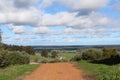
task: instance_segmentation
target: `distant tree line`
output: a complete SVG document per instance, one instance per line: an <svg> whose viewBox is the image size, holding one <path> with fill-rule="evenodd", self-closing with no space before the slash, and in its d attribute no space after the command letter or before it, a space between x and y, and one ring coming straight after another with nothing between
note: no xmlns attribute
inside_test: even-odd
<svg viewBox="0 0 120 80"><path fill-rule="evenodd" d="M20 51L20 52L24 51L29 54L32 55L36 54L35 53L35 51L33 47L29 46L23 46L11 45L3 44L2 47L4 50L13 51Z"/></svg>

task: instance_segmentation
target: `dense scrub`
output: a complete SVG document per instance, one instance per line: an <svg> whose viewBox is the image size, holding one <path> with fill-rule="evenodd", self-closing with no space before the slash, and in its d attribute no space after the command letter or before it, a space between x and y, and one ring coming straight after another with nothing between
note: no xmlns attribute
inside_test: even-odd
<svg viewBox="0 0 120 80"><path fill-rule="evenodd" d="M0 67L5 67L10 65L21 64L28 64L30 60L29 57L29 56L26 52L12 51L6 51L8 50L1 49L0 52Z"/></svg>
<svg viewBox="0 0 120 80"><path fill-rule="evenodd" d="M44 48L41 52L41 56L44 57L48 57L48 51L45 49Z"/></svg>
<svg viewBox="0 0 120 80"><path fill-rule="evenodd" d="M120 55L116 49L110 48L96 49L92 49L94 48L90 49L86 49L81 51L79 51L76 53L78 54L71 59L75 61L84 60L89 60L93 62L93 63L96 62L102 62L103 63L104 62L109 63L107 62L113 63L111 62L115 63L113 62L120 63Z"/></svg>
<svg viewBox="0 0 120 80"><path fill-rule="evenodd" d="M51 57L54 58L58 57L58 52L56 51L52 51L51 53Z"/></svg>

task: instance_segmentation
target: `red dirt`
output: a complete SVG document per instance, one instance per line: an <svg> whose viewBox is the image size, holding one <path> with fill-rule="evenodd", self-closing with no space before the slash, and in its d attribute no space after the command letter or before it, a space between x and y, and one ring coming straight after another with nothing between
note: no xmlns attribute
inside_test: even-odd
<svg viewBox="0 0 120 80"><path fill-rule="evenodd" d="M67 63L46 63L48 64L44 64L39 67L39 68L34 71L29 75L28 75L22 80L83 80L82 75L82 71L81 71L74 66L73 64Z"/></svg>

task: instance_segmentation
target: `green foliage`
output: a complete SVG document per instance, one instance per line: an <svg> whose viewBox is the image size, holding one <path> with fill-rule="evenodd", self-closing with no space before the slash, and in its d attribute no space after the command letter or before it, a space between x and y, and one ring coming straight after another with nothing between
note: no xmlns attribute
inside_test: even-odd
<svg viewBox="0 0 120 80"><path fill-rule="evenodd" d="M35 50L30 46L26 46L25 48L25 52L26 52L31 55L34 55L35 54Z"/></svg>
<svg viewBox="0 0 120 80"><path fill-rule="evenodd" d="M49 63L49 60L45 58L40 62L43 63Z"/></svg>
<svg viewBox="0 0 120 80"><path fill-rule="evenodd" d="M3 50L2 48L0 51L0 67L5 67L9 65L9 60L8 51Z"/></svg>
<svg viewBox="0 0 120 80"><path fill-rule="evenodd" d="M73 53L68 53L71 51L67 52L67 51L62 53L62 52L59 51L59 52L58 56L61 57L65 57L66 60L69 61L75 56L76 56L75 52Z"/></svg>
<svg viewBox="0 0 120 80"><path fill-rule="evenodd" d="M106 71L108 72L104 71L100 71L98 74L98 80L120 80L120 75L119 71Z"/></svg>
<svg viewBox="0 0 120 80"><path fill-rule="evenodd" d="M77 55L72 58L73 61L86 60L100 60L102 58L103 54L101 50L100 49L96 49L92 48L90 49L86 49L81 51L77 51Z"/></svg>
<svg viewBox="0 0 120 80"><path fill-rule="evenodd" d="M18 64L28 64L30 60L29 57L29 55L27 53L23 52L10 52L9 55L9 62L11 65Z"/></svg>
<svg viewBox="0 0 120 80"><path fill-rule="evenodd" d="M51 54L52 59L53 58L56 58L58 56L58 52L57 51L53 51Z"/></svg>
<svg viewBox="0 0 120 80"><path fill-rule="evenodd" d="M45 49L44 48L41 52L41 56L44 57L48 57L48 51Z"/></svg>
<svg viewBox="0 0 120 80"><path fill-rule="evenodd" d="M72 59L71 57L71 61L78 61L82 60L82 54L79 54L75 55Z"/></svg>
<svg viewBox="0 0 120 80"><path fill-rule="evenodd" d="M120 64L114 65L115 66L110 66L102 64L97 64L89 63L88 61L84 61L82 60L76 63L80 66L80 69L81 67L84 71L84 75L86 76L90 76L95 75L97 79L94 80L119 80L120 80ZM94 79L91 79L89 80L93 80Z"/></svg>
<svg viewBox="0 0 120 80"><path fill-rule="evenodd" d="M87 49L83 51L82 52L82 59L85 60L97 60L101 59L103 55L101 50L97 49Z"/></svg>
<svg viewBox="0 0 120 80"><path fill-rule="evenodd" d="M14 52L16 51L12 52L5 50L2 49L0 52L0 67L5 67L9 65L22 64L28 64L30 60L29 57L29 55L28 54L24 52L17 52L19 51Z"/></svg>
<svg viewBox="0 0 120 80"><path fill-rule="evenodd" d="M102 52L103 50L103 57L106 58L112 58L117 56L118 54L118 53L117 49L111 48L103 48Z"/></svg>
<svg viewBox="0 0 120 80"><path fill-rule="evenodd" d="M1 68L0 71L0 80L22 80L20 79L21 77L22 76L26 75L26 73L30 73L31 72L39 66L38 64L30 65L32 64L25 64L23 65L12 65L5 68Z"/></svg>
<svg viewBox="0 0 120 80"><path fill-rule="evenodd" d="M28 53L28 54L33 55L35 54L35 52L34 48L30 47L32 46L22 46L10 45L3 44L2 46L4 50L13 51L21 51L19 52L24 51Z"/></svg>
<svg viewBox="0 0 120 80"><path fill-rule="evenodd" d="M117 49L110 48L96 49L92 48L90 49L86 49L81 51L77 51L77 54L79 55L74 56L72 59L72 60L77 61L82 60L86 60L97 61L104 60L108 59L112 61L112 59L115 60L116 58L117 63L120 59L120 56L117 50Z"/></svg>

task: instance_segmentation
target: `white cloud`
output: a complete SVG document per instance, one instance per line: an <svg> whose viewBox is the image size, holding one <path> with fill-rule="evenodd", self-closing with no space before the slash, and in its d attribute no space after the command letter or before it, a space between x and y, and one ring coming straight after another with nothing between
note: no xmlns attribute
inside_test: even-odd
<svg viewBox="0 0 120 80"><path fill-rule="evenodd" d="M65 26L71 22L73 20L74 20L76 14L75 13L63 12L59 12L61 13L57 13L53 15L51 14L43 14L43 16L41 18L41 22L39 22L39 25L46 26Z"/></svg>
<svg viewBox="0 0 120 80"><path fill-rule="evenodd" d="M36 10L35 8L31 8L27 10L16 10L16 9L12 11L8 11L2 12L0 10L0 17L1 15L0 22L2 24L11 24L24 25L36 25L40 18L39 15L40 17L40 11Z"/></svg>
<svg viewBox="0 0 120 80"><path fill-rule="evenodd" d="M114 10L120 11L120 1L118 0L114 0L114 4L110 7Z"/></svg>
<svg viewBox="0 0 120 80"><path fill-rule="evenodd" d="M110 18L102 14L96 12L96 10L100 9L106 6L109 1L110 0L75 0L77 1L72 0L0 0L0 24L7 24L10 30L11 30L16 34L30 34L51 35L59 34L63 35L66 34L71 35L69 34L79 35L77 34L84 35L89 35L94 37L98 36L107 35L112 32L119 32L119 30L110 30L106 30L107 27L111 27L111 29L115 28L112 26L117 24L110 19ZM45 10L46 7L50 7L54 2L56 2L63 5L68 7L69 10L57 12L53 14L49 13L46 13ZM60 26L60 27L64 26L65 28L62 30L52 30L48 27L57 27L55 26ZM32 30L27 30L26 25L32 26L33 27ZM37 7L38 5L37 1L39 1L40 9ZM16 40L19 39L19 35L16 39ZM81 15L82 14L87 14L85 15ZM109 25L114 24L111 26ZM85 13L90 13L88 14ZM13 24L11 25L8 24ZM42 3L40 2L42 1ZM79 13L80 15L78 15ZM71 41L72 43L72 40Z"/></svg>
<svg viewBox="0 0 120 80"><path fill-rule="evenodd" d="M87 12L97 10L106 6L109 1L110 0L79 0L73 1L75 0L43 0L42 4L40 5L43 9L44 8L51 6L54 2L57 2L63 5L67 6L70 11L81 11L84 12L82 11Z"/></svg>
<svg viewBox="0 0 120 80"><path fill-rule="evenodd" d="M79 0L73 1L75 0L68 0L70 1L66 0L59 0L61 3L66 5L72 10L74 11L78 10L76 11L83 10L96 10L102 8L107 5L108 1L109 0Z"/></svg>
<svg viewBox="0 0 120 80"><path fill-rule="evenodd" d="M76 42L76 39L69 39L68 41L69 43L73 43Z"/></svg>
<svg viewBox="0 0 120 80"><path fill-rule="evenodd" d="M36 34L44 35L45 33L45 35L48 34L49 34L49 35L53 33L53 31L48 29L49 28L44 26L42 27L37 27L32 30L33 33Z"/></svg>
<svg viewBox="0 0 120 80"><path fill-rule="evenodd" d="M6 35L2 35L2 39L4 40L5 38L5 40L10 38L10 36Z"/></svg>
<svg viewBox="0 0 120 80"><path fill-rule="evenodd" d="M10 28L8 29L10 29L16 34L20 34L27 33L27 31L24 26L16 26L11 24L7 26Z"/></svg>
<svg viewBox="0 0 120 80"><path fill-rule="evenodd" d="M92 14L81 16L77 16L77 14L75 13L65 12L61 12L53 15L51 14L45 14L43 15L41 20L43 21L39 22L40 27L41 25L44 26L65 26L75 28L82 28L97 27L103 27L108 26L111 22L110 18L107 17L102 15L95 12L90 13Z"/></svg>
<svg viewBox="0 0 120 80"><path fill-rule="evenodd" d="M107 17L100 15L94 12L90 13L89 15L85 15L77 16L77 12L72 13L70 12L60 12L52 15L52 14L43 13L43 12L38 9L34 6L32 6L28 9L25 8L19 9L13 5L16 4L16 5L18 4L25 3L30 6L29 4L34 3L34 0L26 1L28 0L13 0L6 2L4 0L0 0L2 2L0 8L2 9L3 7L3 10L0 11L0 17L1 15L0 22L2 24L7 24L22 25L39 26L70 26L75 28L75 27L79 28L78 27L82 28L80 27L102 26L106 26L108 24L109 20ZM78 6L78 9L85 9L86 5L90 7L87 8L98 8L104 6L105 6L108 1L109 0L98 0L100 1L92 0L77 0L78 2L71 0L51 0L53 1L47 0L43 0L43 3L41 5L51 4L55 1L60 2L63 4L67 5L71 8L70 9L74 8L75 5L75 11ZM9 8L5 6L4 7L4 3L6 6L8 3ZM22 5L22 7L27 7L23 5ZM99 5L97 4L98 2L99 4ZM17 3L12 3L15 2ZM88 4L89 2L89 6ZM36 3L36 0L35 1Z"/></svg>
<svg viewBox="0 0 120 80"><path fill-rule="evenodd" d="M30 7L38 1L39 0L14 0L14 5L18 8L26 8Z"/></svg>
<svg viewBox="0 0 120 80"><path fill-rule="evenodd" d="M56 0L42 0L42 3L40 4L40 8L44 8L43 9L53 4L54 1L58 1Z"/></svg>
<svg viewBox="0 0 120 80"><path fill-rule="evenodd" d="M22 38L22 36L20 35L16 35L14 38L14 40L16 40L20 41Z"/></svg>

